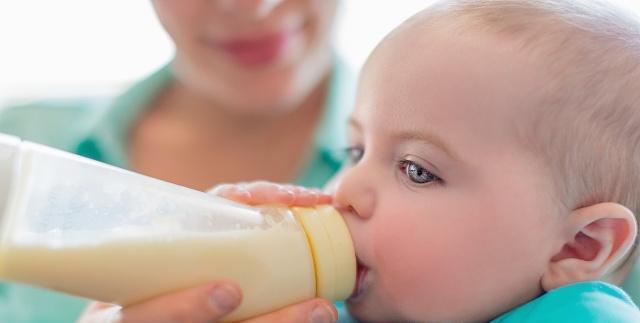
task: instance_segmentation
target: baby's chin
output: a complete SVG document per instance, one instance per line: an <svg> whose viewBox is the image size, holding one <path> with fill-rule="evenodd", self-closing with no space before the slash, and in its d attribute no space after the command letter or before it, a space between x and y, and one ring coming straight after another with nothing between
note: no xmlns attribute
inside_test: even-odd
<svg viewBox="0 0 640 323"><path fill-rule="evenodd" d="M361 322L405 322L406 320L402 319L400 315L396 315L395 311L390 309L390 304L379 299L370 293L366 293L355 299L349 299L345 301L346 306L351 316Z"/></svg>
<svg viewBox="0 0 640 323"><path fill-rule="evenodd" d="M352 318L356 319L359 322L365 323L372 322L378 322L385 321L375 314L367 310L366 307L361 304L353 304L347 300L346 305L347 309Z"/></svg>

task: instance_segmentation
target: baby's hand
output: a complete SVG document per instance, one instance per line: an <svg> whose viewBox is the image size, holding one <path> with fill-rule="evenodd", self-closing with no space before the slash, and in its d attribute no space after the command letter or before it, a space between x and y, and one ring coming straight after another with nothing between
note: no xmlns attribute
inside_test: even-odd
<svg viewBox="0 0 640 323"><path fill-rule="evenodd" d="M317 189L304 188L299 186L278 184L264 181L235 184L223 184L215 187L209 191L210 193L242 203L251 205L268 204L283 204L291 206L311 206L323 204L329 204L333 201L331 196Z"/></svg>

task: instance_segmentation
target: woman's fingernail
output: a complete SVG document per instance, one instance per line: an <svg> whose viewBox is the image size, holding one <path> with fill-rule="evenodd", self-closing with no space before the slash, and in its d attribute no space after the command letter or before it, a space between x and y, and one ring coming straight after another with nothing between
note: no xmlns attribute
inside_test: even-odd
<svg viewBox="0 0 640 323"><path fill-rule="evenodd" d="M210 296L211 303L219 310L225 312L229 312L236 308L240 300L240 296L234 288L224 285L215 288L212 292Z"/></svg>
<svg viewBox="0 0 640 323"><path fill-rule="evenodd" d="M337 317L335 316L334 312L328 305L322 304L318 304L312 311L310 315L310 323L332 323L337 321Z"/></svg>

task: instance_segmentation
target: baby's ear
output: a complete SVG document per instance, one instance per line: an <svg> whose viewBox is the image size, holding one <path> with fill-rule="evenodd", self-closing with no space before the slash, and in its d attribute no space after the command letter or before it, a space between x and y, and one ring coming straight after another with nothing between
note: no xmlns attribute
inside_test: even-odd
<svg viewBox="0 0 640 323"><path fill-rule="evenodd" d="M600 279L617 268L629 253L637 234L637 225L633 214L628 208L616 203L600 203L572 211L568 216L566 223L566 240L561 250L553 256L548 265L547 271L542 278L542 288L546 291L575 282Z"/></svg>

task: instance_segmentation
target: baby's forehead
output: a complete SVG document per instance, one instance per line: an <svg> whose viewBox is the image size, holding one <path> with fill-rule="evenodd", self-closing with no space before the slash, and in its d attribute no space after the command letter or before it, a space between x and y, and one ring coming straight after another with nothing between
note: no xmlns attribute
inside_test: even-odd
<svg viewBox="0 0 640 323"><path fill-rule="evenodd" d="M598 1L574 8L562 1L526 2L503 0L482 6L483 1L441 1L446 4L423 11L402 24L381 42L363 68L360 87L394 88L398 91L405 91L406 84L395 82L400 71L412 75L412 83L429 85L430 81L446 80L457 73L460 81L469 81L465 73L472 77L474 71L493 64L494 70L485 70L483 75L475 75L480 87L485 83L500 82L499 69L507 66L513 70L512 76L529 76L525 72L514 70L520 66L530 66L538 82L509 82L503 85L504 91L516 91L522 86L524 101L538 107L541 114L550 101L566 101L565 107L579 106L580 102L590 98L597 102L599 96L616 92L622 97L627 92L617 91L615 87L629 77L629 73L638 63L640 40L637 21L629 18L619 11L604 6ZM458 55L466 59L464 67L446 63L453 61ZM441 64L440 70L432 66L430 72L424 72L429 64ZM433 59L439 52L441 61Z"/></svg>
<svg viewBox="0 0 640 323"><path fill-rule="evenodd" d="M458 143L469 147L458 148L460 155L475 154L479 146L470 143L483 141L484 149L493 144L498 148L513 144L514 133L520 122L527 122L525 110L535 105L535 89L545 82L544 75L536 75L537 69L526 63L526 58L512 54L511 49L493 46L493 40L476 40L458 39L441 32L419 33L420 39L413 38L414 30L407 29L405 33L399 33L385 41L376 51L362 72L356 108L356 113L368 129L376 129L378 134L396 133L409 129L415 132L429 131L445 138L454 146ZM380 129L393 129L385 132Z"/></svg>
<svg viewBox="0 0 640 323"><path fill-rule="evenodd" d="M529 65L538 71L539 83L537 88L532 88L530 92L537 92L530 100L543 100L543 93L553 96L565 88L572 88L577 96L582 95L580 82L587 83L586 75L594 82L616 72L607 62L630 60L626 68L632 68L637 62L625 56L625 46L638 42L637 36L626 42L618 37L610 37L593 29L606 22L602 19L581 20L575 17L577 27L555 10L524 5L518 10L512 10L505 4L513 1L503 1L506 7L487 8L433 13L428 10L418 14L401 25L381 42L363 68L363 80L374 71L378 71L375 77L386 78L394 69L409 66L409 71L419 71L437 52L464 55L475 59L467 61L467 68L471 69L495 62L514 65L514 61ZM441 75L415 73L415 82L422 82ZM484 77L485 82L493 82L497 76L489 71ZM512 89L521 83L507 84L507 89ZM441 74L452 74L453 70L441 70ZM394 86L394 82L385 82L389 86ZM582 93L587 96L592 93Z"/></svg>
<svg viewBox="0 0 640 323"><path fill-rule="evenodd" d="M452 34L448 26L441 27L437 24L425 23L419 19L407 22L395 31L378 46L363 68L360 87L375 87L376 91L392 89L408 96L419 96L437 91L438 96L448 96L460 99L466 98L473 101L462 102L458 105L475 106L493 96L496 101L503 101L511 98L519 100L514 108L523 108L522 102L529 102L537 99L538 91L544 84L548 83L550 75L542 68L544 63L506 40L491 34L478 32Z"/></svg>
<svg viewBox="0 0 640 323"><path fill-rule="evenodd" d="M402 24L386 37L375 49L363 69L364 73L370 69L369 65L394 65L411 64L415 67L428 62L433 53L445 53L469 56L476 59L474 63L480 65L489 63L498 58L504 60L528 58L528 63L539 63L531 52L524 49L514 39L484 30L477 30L471 26L467 27L461 18L445 16L435 19L426 15L419 14ZM427 78L431 75L423 75ZM487 74L487 78L492 76Z"/></svg>

